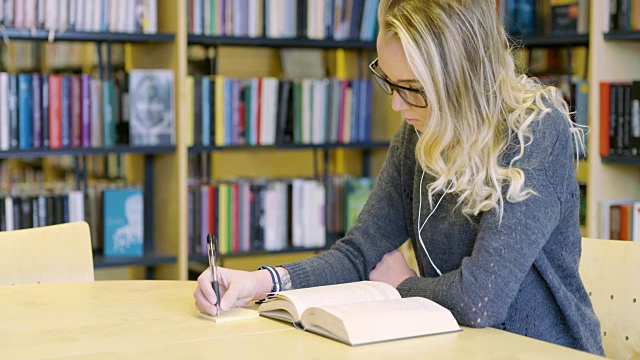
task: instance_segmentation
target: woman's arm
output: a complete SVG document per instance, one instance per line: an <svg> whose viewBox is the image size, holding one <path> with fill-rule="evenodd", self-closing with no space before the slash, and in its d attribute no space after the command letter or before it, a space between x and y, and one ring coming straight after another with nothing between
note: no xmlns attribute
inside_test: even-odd
<svg viewBox="0 0 640 360"><path fill-rule="evenodd" d="M283 265L289 273L293 287L297 288L366 280L371 271L385 254L399 247L408 237L408 232L405 215L405 209L409 200L402 191L402 146L412 146L405 142L410 141L415 145L415 139L407 139L408 125L404 124L394 136L390 145L387 157L373 189L366 203L352 228L347 231L346 236L335 244L331 249L310 258L300 261ZM413 168L408 171L408 176L413 176Z"/></svg>

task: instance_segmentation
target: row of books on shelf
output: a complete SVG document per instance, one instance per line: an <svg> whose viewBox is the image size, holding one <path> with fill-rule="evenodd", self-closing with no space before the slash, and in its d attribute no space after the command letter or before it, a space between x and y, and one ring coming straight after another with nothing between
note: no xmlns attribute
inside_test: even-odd
<svg viewBox="0 0 640 360"><path fill-rule="evenodd" d="M600 155L604 157L609 156L640 156L640 81L634 81L630 82L600 82Z"/></svg>
<svg viewBox="0 0 640 360"><path fill-rule="evenodd" d="M305 38L319 40L321 39L374 41L377 31L377 10L379 0L214 0L188 0L188 33L198 35L219 36L285 38Z"/></svg>
<svg viewBox="0 0 640 360"><path fill-rule="evenodd" d="M87 74L60 74L24 73L18 74L0 73L0 106L0 150L19 149L42 149L109 147L118 144L138 146L174 144L173 73L168 70L132 70L129 74L117 73L113 78L104 80Z"/></svg>
<svg viewBox="0 0 640 360"><path fill-rule="evenodd" d="M605 239L636 241L640 241L640 200L623 199L621 200L605 200L600 202L600 232L599 237Z"/></svg>
<svg viewBox="0 0 640 360"><path fill-rule="evenodd" d="M529 35L535 34L539 35L558 34L583 34L588 33L589 25L589 0L498 0L497 3L502 24L509 34L520 35L524 34Z"/></svg>
<svg viewBox="0 0 640 360"><path fill-rule="evenodd" d="M189 77L187 94L189 107L187 113L189 127L187 145L200 145L205 146L297 144L352 143L371 141L372 81L367 79L342 80L335 78L280 80L271 77L244 79L233 79L218 75Z"/></svg>
<svg viewBox="0 0 640 360"><path fill-rule="evenodd" d="M0 4L0 24L7 28L28 29L40 29L66 31L119 32L130 33L156 33L158 28L157 21L157 0L2 0Z"/></svg>
<svg viewBox="0 0 640 360"><path fill-rule="evenodd" d="M6 51L0 52L0 63L5 65L5 70L10 63L12 72L34 72L46 66L49 72L56 72L90 68L95 70L101 66L97 48L101 48L103 54L110 54L109 61L110 67L116 69L124 68L124 48L125 44L119 43L112 44L100 43L70 42L39 42L15 40L5 46Z"/></svg>
<svg viewBox="0 0 640 360"><path fill-rule="evenodd" d="M640 0L608 0L608 7L609 11L604 13L604 32L620 30L633 30L635 31L640 30Z"/></svg>
<svg viewBox="0 0 640 360"><path fill-rule="evenodd" d="M217 234L220 241L220 254L244 253L255 251L276 251L291 248L321 248L326 246L328 234L344 234L346 229L353 224L367 199L375 180L367 177L363 178L337 176L327 178L326 184L319 180L298 178L290 179L242 179L204 183L194 183L189 186L189 250L192 255L207 255L206 237L208 233Z"/></svg>
<svg viewBox="0 0 640 360"><path fill-rule="evenodd" d="M86 221L90 224L92 243L94 250L103 252L105 257L139 257L143 255L144 224L143 220L144 212L143 192L140 188L127 186L119 188L112 183L103 183L92 186L86 191L69 190L69 186L60 186L54 189L33 188L29 191L0 195L0 231L7 231L31 228L78 221Z"/></svg>

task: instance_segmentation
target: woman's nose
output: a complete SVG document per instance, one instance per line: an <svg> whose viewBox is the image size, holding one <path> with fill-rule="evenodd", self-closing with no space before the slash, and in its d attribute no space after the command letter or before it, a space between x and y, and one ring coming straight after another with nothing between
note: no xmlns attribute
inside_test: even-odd
<svg viewBox="0 0 640 360"><path fill-rule="evenodd" d="M391 96L392 96L392 100L391 104L392 108L393 111L398 112L405 110L408 110L410 107L402 98L398 93L398 92L394 90Z"/></svg>

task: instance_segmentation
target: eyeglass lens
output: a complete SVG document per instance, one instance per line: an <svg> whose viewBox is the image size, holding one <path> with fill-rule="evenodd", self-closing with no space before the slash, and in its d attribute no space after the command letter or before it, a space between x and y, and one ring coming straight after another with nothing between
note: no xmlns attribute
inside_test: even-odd
<svg viewBox="0 0 640 360"><path fill-rule="evenodd" d="M388 83L384 80L380 78L376 73L374 77L378 84L383 90L386 94L392 95L393 91L397 91L399 96L406 102L410 105L418 107L425 107L426 103L422 95L417 92L408 91L404 89L393 87Z"/></svg>

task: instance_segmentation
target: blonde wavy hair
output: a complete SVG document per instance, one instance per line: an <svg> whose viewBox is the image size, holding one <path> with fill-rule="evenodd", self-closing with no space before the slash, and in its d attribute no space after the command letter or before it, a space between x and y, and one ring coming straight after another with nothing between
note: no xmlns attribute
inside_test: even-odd
<svg viewBox="0 0 640 360"><path fill-rule="evenodd" d="M524 155L525 147L531 140L531 133L527 126L534 120L556 108L570 124L577 145L583 146L582 130L572 124L567 105L556 88L544 86L534 78L518 74L506 33L498 21L494 0L381 0L378 12L381 36L398 38L402 44L410 66L425 92L430 114L416 148L416 159L424 170L437 179L428 186L429 200L432 204L433 194L442 190L459 194L458 201L464 215L475 215L494 208L502 220L504 201L501 187L507 183L506 200L512 202L521 201L536 193L524 186L525 173L512 164ZM506 168L499 164L500 156L515 135L519 143L519 153Z"/></svg>

